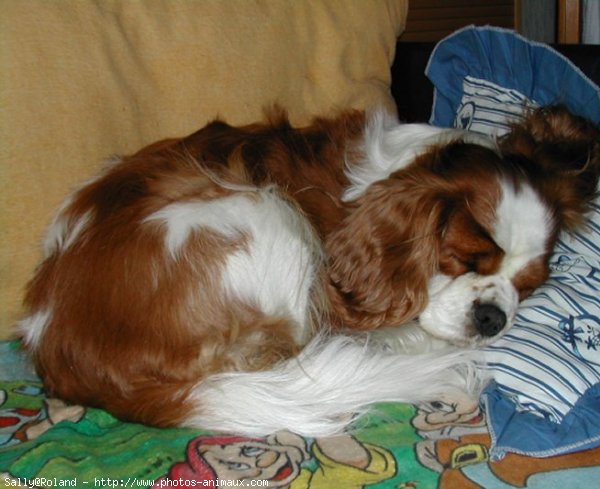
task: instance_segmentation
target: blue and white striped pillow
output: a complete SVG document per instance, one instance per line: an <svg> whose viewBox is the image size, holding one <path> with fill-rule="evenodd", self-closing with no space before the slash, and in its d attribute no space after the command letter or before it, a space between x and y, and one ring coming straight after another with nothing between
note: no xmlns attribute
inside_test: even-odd
<svg viewBox="0 0 600 489"><path fill-rule="evenodd" d="M483 396L492 443L491 454L492 459L502 458L508 451L539 457L558 455L600 446L600 198L595 201L587 228L582 232L561 235L551 261L551 275L548 281L521 305L514 326L504 337L485 349L484 354L495 381L486 391Z"/></svg>
<svg viewBox="0 0 600 489"><path fill-rule="evenodd" d="M500 390L514 401L520 409L537 413L557 423L570 411L580 397L589 389L600 382L600 198L593 203L593 210L585 230L571 234L564 233L560 238L551 261L551 275L548 281L520 306L514 327L503 337L485 350L486 359Z"/></svg>
<svg viewBox="0 0 600 489"><path fill-rule="evenodd" d="M552 272L548 281L521 305L515 325L507 335L484 351L495 381L483 395L492 442L491 456L497 458L509 451L539 456L555 455L600 445L600 286L600 199L596 199L587 230L578 233L561 235L551 262ZM574 65L548 46L530 41L511 31L492 27L469 26L450 35L435 47L425 72L435 87L430 123L444 127L455 126L494 136L502 135L527 107L563 103L573 112L600 124L600 89Z"/></svg>
<svg viewBox="0 0 600 489"><path fill-rule="evenodd" d="M506 88L489 81L466 75L462 82L462 96L459 103L454 121L453 126L481 134L496 137L506 134L510 129L511 124L522 119L524 110L529 107L538 107L537 103L531 101L517 90Z"/></svg>

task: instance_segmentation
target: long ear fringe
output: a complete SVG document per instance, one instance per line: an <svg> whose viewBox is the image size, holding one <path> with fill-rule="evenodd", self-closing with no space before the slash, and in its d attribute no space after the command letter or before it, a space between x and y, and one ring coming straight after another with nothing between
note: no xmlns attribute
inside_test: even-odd
<svg viewBox="0 0 600 489"><path fill-rule="evenodd" d="M499 146L503 155L514 160L525 157L528 170L538 182L545 196L552 201L558 211L561 226L572 228L580 225L591 201L595 197L600 173L600 129L590 121L572 114L564 106L550 106L536 109L530 112L523 122L514 125L511 132L499 139Z"/></svg>
<svg viewBox="0 0 600 489"><path fill-rule="evenodd" d="M447 211L447 203L429 189L427 184L414 184L425 179L422 173L428 173L424 167L416 167L419 175L413 175L410 171L402 172L402 176L375 183L356 201L357 208L327 241L326 248L331 260L329 267L328 295L337 315L341 317L341 326L356 330L373 329L388 324L401 324L413 318L421 312L427 301L427 283L436 268L439 236L441 229L440 221Z"/></svg>

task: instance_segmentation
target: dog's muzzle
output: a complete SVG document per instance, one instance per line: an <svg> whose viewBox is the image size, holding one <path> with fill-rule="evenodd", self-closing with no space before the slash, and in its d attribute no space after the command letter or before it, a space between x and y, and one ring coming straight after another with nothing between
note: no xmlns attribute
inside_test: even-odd
<svg viewBox="0 0 600 489"><path fill-rule="evenodd" d="M459 346L483 346L493 341L510 329L518 306L518 294L511 281L500 275L481 276L472 272L456 277L438 275L433 277L429 285L429 302L418 318L420 326L433 336Z"/></svg>

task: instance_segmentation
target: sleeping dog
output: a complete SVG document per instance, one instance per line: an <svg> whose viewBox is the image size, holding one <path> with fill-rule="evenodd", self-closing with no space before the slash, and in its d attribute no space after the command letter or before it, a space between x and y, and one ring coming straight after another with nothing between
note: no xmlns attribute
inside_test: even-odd
<svg viewBox="0 0 600 489"><path fill-rule="evenodd" d="M476 382L467 348L488 344L509 329L520 299L527 297L548 276L548 258L560 230L578 225L596 189L600 165L599 129L558 107L535 110L498 142L465 131L402 123L384 112L347 112L330 119L316 119L310 127L292 128L283 113L274 110L267 122L238 128L217 120L188 137L158 142L110 165L67 197L49 228L44 244L44 259L27 288L26 303L29 313L19 326L49 393L72 402L104 408L120 418L161 426L191 426L259 434L285 428L307 435L325 435L341 429L353 415L375 401L421 402L434 399L450 389L471 389ZM371 349L347 333L401 325L416 319L425 332L461 348L435 355L399 355Z"/></svg>

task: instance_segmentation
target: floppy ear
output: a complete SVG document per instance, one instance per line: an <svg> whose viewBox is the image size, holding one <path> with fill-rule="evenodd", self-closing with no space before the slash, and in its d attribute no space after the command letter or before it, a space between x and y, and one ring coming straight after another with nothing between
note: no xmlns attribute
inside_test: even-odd
<svg viewBox="0 0 600 489"><path fill-rule="evenodd" d="M553 106L533 110L522 123L516 124L508 134L499 140L499 147L505 158L512 159L526 158L530 163L523 164L533 179L539 183L543 193L557 209L561 225L573 227L580 223L582 217L586 212L588 203L595 196L600 170L600 131L593 123L570 113L567 109L561 106Z"/></svg>
<svg viewBox="0 0 600 489"><path fill-rule="evenodd" d="M355 208L333 234L328 239L326 245L330 258L328 284L329 299L337 316L341 318L341 327L363 330L401 324L417 316L427 303L427 285L436 267L440 221L445 210L443 203L439 201L422 185L415 185L401 171L399 176L373 183L355 203Z"/></svg>

